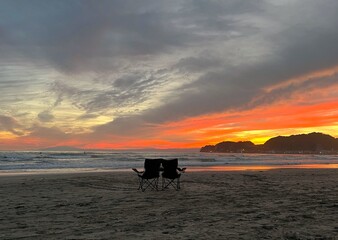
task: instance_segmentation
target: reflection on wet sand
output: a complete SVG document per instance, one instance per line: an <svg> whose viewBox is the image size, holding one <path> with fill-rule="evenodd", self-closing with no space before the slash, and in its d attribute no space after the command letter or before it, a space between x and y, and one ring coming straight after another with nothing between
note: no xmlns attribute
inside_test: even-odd
<svg viewBox="0 0 338 240"><path fill-rule="evenodd" d="M334 169L338 168L338 164L303 164L299 165L291 165L261 166L254 166L250 165L242 166L244 165L238 166L216 166L196 167L189 167L189 171L197 172L210 171L249 171L260 171L278 169Z"/></svg>

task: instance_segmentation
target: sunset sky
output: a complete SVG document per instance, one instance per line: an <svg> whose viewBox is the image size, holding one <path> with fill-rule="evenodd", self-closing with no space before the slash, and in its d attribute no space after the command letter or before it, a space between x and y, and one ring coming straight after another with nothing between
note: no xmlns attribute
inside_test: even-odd
<svg viewBox="0 0 338 240"><path fill-rule="evenodd" d="M338 0L228 0L221 1L203 0L118 0L101 1L77 0L0 0L0 150L26 150L57 146L71 146L85 148L123 149L128 148L196 148L226 140L250 140L256 143L263 143L272 136L315 132L322 132L338 138Z"/></svg>

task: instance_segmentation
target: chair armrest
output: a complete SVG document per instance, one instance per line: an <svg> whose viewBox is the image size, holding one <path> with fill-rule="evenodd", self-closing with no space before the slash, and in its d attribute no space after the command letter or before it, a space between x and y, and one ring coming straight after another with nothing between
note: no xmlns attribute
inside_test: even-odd
<svg viewBox="0 0 338 240"><path fill-rule="evenodd" d="M177 168L178 171L184 173L185 173L186 168Z"/></svg>
<svg viewBox="0 0 338 240"><path fill-rule="evenodd" d="M145 172L143 171L139 171L135 168L132 168L133 171L139 174Z"/></svg>

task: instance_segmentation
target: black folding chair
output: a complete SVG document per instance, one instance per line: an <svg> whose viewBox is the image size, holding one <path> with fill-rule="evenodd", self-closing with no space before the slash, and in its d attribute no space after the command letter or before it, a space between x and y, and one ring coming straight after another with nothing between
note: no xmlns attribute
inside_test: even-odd
<svg viewBox="0 0 338 240"><path fill-rule="evenodd" d="M184 173L186 169L187 168L178 168L178 159L172 159L170 160L163 160L162 163L163 168L162 179L162 190L163 190L170 187L171 185L174 189L179 190L180 188L180 181L181 173Z"/></svg>
<svg viewBox="0 0 338 240"><path fill-rule="evenodd" d="M138 171L137 169L133 168L132 170L136 172L138 176L139 180L139 185L138 190L140 190L144 191L148 188L150 188L154 190L158 190L158 183L160 168L162 160L163 159L145 159L144 166L144 171Z"/></svg>

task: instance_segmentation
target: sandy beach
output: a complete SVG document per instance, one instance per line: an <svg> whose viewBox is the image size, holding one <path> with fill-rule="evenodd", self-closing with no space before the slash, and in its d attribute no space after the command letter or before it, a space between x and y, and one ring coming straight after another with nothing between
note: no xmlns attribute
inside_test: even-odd
<svg viewBox="0 0 338 240"><path fill-rule="evenodd" d="M338 239L338 169L284 169L282 170L223 172L186 172L182 177L181 190L150 191L142 192L137 190L138 180L133 172L118 172L5 176L0 176L0 195L1 199L0 212L0 239Z"/></svg>

